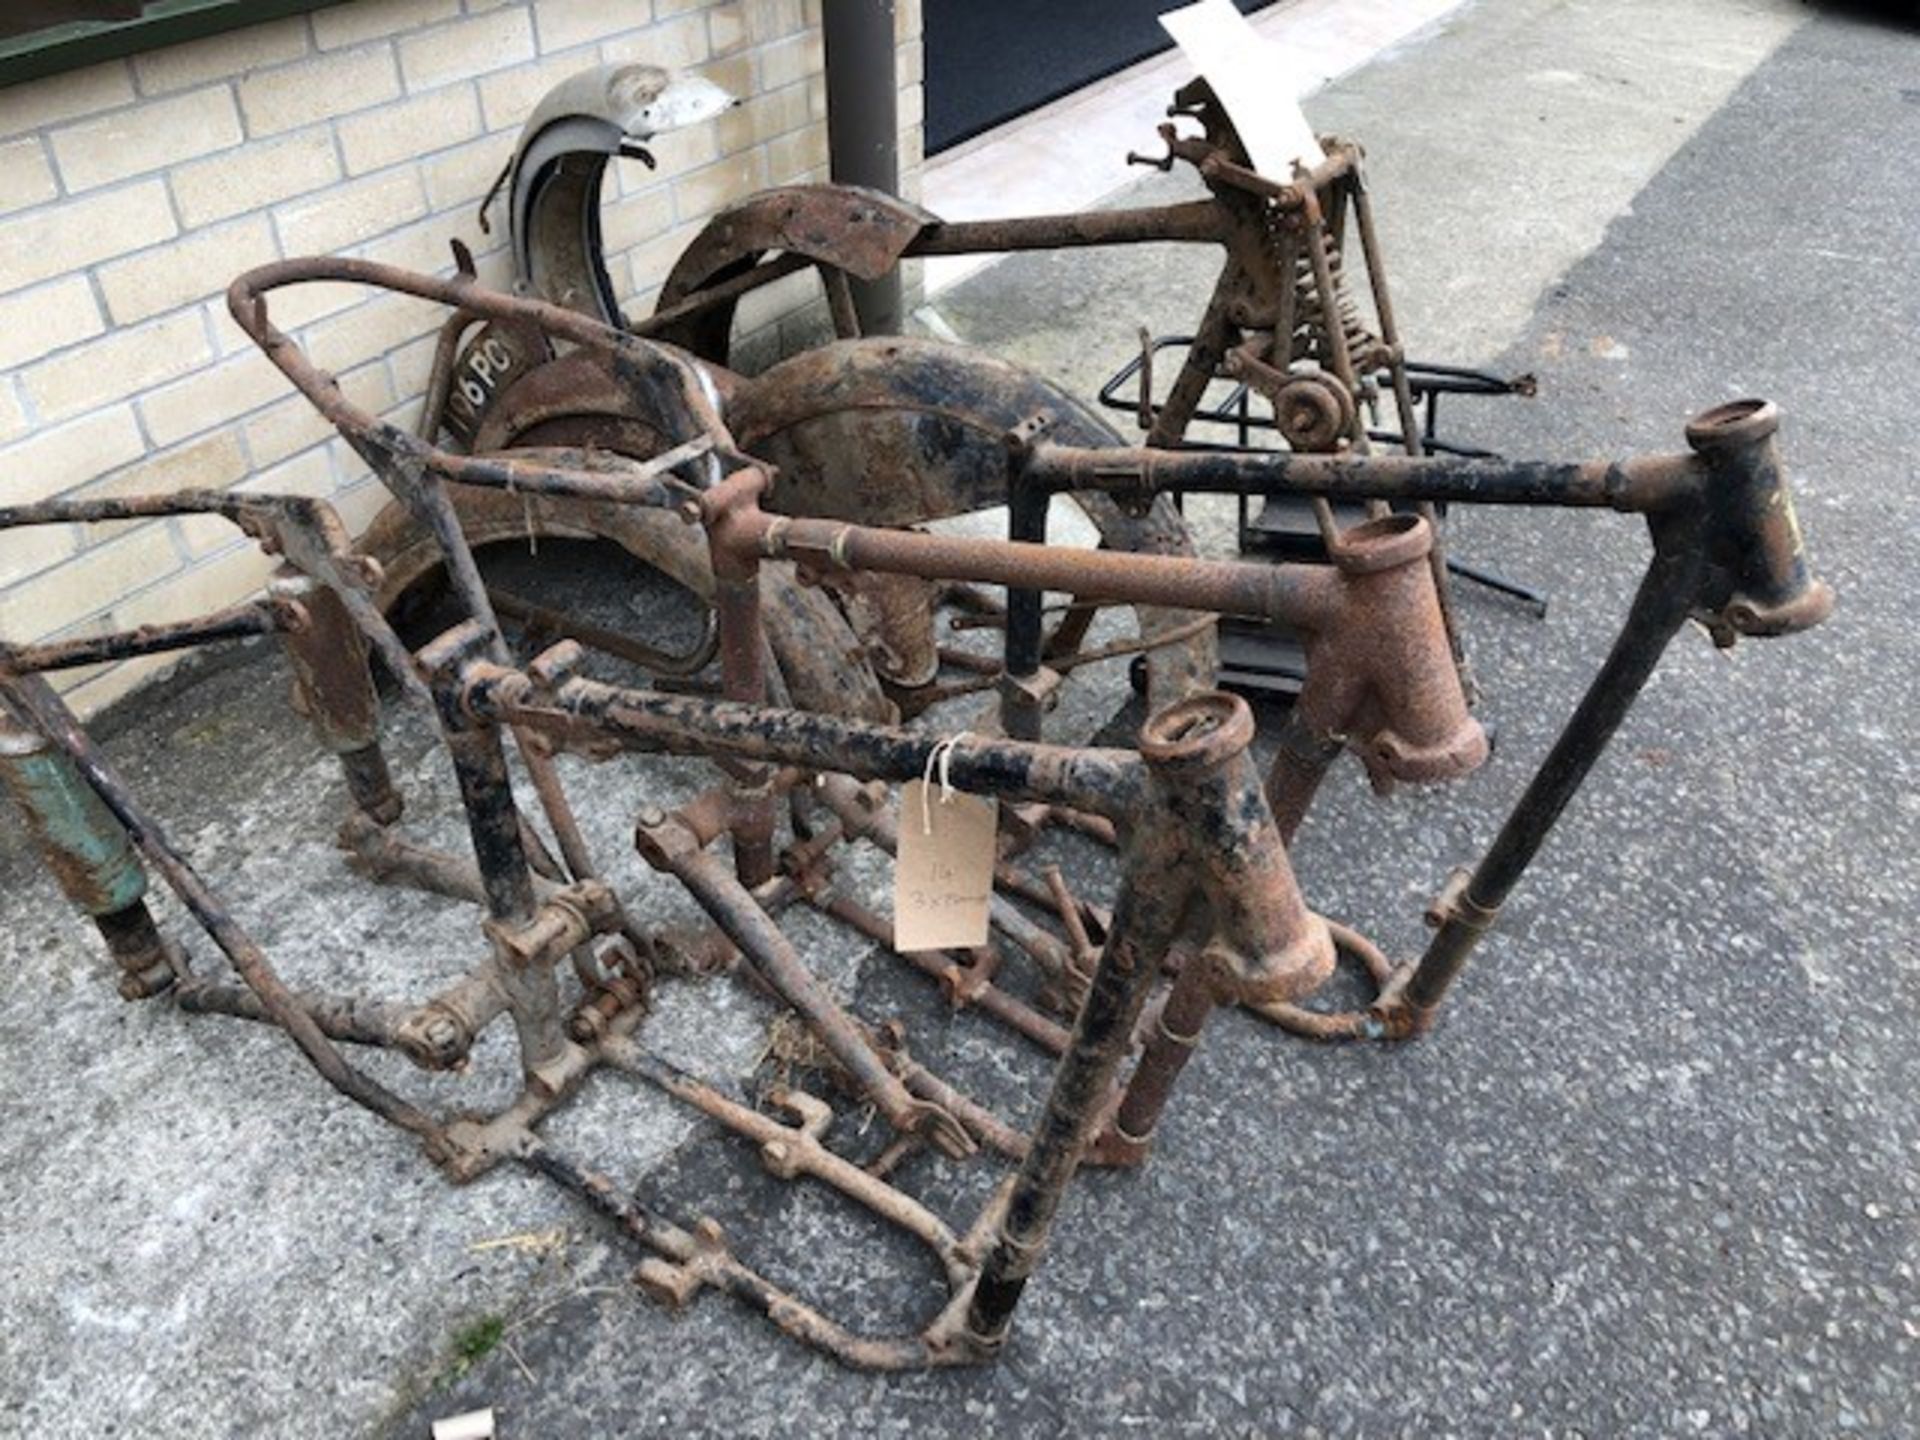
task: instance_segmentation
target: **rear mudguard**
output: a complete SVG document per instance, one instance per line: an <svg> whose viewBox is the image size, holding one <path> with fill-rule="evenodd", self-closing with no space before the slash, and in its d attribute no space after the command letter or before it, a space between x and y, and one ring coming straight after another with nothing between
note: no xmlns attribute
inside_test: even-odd
<svg viewBox="0 0 1920 1440"><path fill-rule="evenodd" d="M665 310L709 286L741 274L772 252L806 257L863 280L877 279L892 269L924 228L939 222L933 214L885 193L859 187L829 184L784 186L757 192L717 213L680 254L661 291L655 311ZM716 364L729 364L735 302L718 304L658 332L658 338L669 340Z"/></svg>
<svg viewBox="0 0 1920 1440"><path fill-rule="evenodd" d="M475 550L502 542L526 543L530 534L546 538L599 539L618 544L632 556L703 599L712 600L713 580L704 531L666 510L619 506L454 486L450 490L466 537ZM763 616L768 642L789 703L812 712L888 721L896 712L859 653L860 646L844 616L825 592L797 583L792 565L771 563L762 567ZM397 503L382 510L359 544L360 552L378 561L384 574L377 599L385 611L444 563L440 549Z"/></svg>
<svg viewBox="0 0 1920 1440"><path fill-rule="evenodd" d="M741 450L776 467L776 481L765 507L775 512L877 525L911 525L970 513L1006 503L1009 479L1008 431L1036 414L1048 417L1050 437L1071 445L1119 444L1114 431L1056 386L1008 362L961 346L922 339L876 337L832 343L781 362L755 378L739 380L726 408L726 420ZM1074 495L1110 550L1173 555L1194 554L1186 524L1170 500L1161 496L1143 515L1128 514L1104 494ZM1218 658L1211 629L1148 653L1149 704L1157 708L1211 684ZM1192 613L1144 606L1135 608L1142 637L1162 634L1192 620Z"/></svg>

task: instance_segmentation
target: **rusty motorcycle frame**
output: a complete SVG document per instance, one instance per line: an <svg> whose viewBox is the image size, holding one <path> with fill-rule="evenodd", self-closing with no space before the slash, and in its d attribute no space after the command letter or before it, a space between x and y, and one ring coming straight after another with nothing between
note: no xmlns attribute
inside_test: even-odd
<svg viewBox="0 0 1920 1440"><path fill-rule="evenodd" d="M639 155L662 122L629 96L690 84L644 66L587 71L564 82L536 108L502 177L517 286L636 334L680 343L714 367L731 363L735 308L751 292L810 269L819 277L838 344L790 358L755 380L734 425L756 455L772 436L753 433L752 416L798 431L826 429L823 401L867 415L862 433L842 435L838 463L810 473L818 513L874 515L875 494L850 484L850 456L895 444L928 393L939 395L938 418L998 434L1020 419L993 375L957 376L955 361L916 341L862 352L851 282L876 279L911 257L1166 242L1218 247L1224 257L1214 290L1164 402L1152 399L1154 342L1137 361L1139 423L1150 446L1180 445L1195 425L1229 418L1204 403L1210 384L1223 376L1271 405L1271 425L1295 452L1364 452L1380 437L1417 456L1431 439L1418 420L1419 398L1462 383L1465 372L1412 371L1401 345L1359 146L1328 138L1326 164L1281 183L1252 171L1234 126L1201 80L1177 92L1161 158L1128 157L1164 170L1183 162L1208 186L1208 197L1175 205L951 223L894 197L842 185L795 185L757 193L721 212L695 236L673 267L651 317L624 316L601 250L598 207L610 157ZM536 331L456 313L443 331L420 433L433 442L443 424L454 441L476 451L581 437L644 458L659 441L587 356L555 357ZM937 652L924 588L900 581L840 594L883 690L909 713L944 697ZM1180 622L1146 612L1140 626L1149 695L1161 701L1185 688L1167 678L1213 673L1213 647L1190 638L1172 655L1164 632ZM1095 492L1082 497L1109 548L1188 553L1175 507L1119 516ZM1457 664L1466 660L1451 612L1449 569L1504 589L1501 580L1446 559L1435 513L1422 505L1432 535L1428 555ZM1077 663L1095 608L1070 608L1041 644L1055 671ZM950 513L954 496L945 505L887 511L886 523L910 524ZM397 507L374 532L373 547L384 555L407 523ZM1093 419L1051 399L1047 407L1094 444ZM1332 546L1339 522L1322 496L1312 500L1324 543ZM1396 435L1369 428L1383 395L1396 410ZM1373 319L1363 317L1351 277L1363 268ZM1016 516L1010 539L1037 541L1030 514ZM503 517L472 516L475 533L500 533ZM716 370L720 391L731 401L740 377ZM1179 121L1198 122L1200 135L1179 134ZM791 475L799 455L775 457ZM1527 380L1493 389L1531 391Z"/></svg>
<svg viewBox="0 0 1920 1440"><path fill-rule="evenodd" d="M1256 565L931 535L781 511L782 477L738 447L685 356L559 307L485 292L469 273L441 280L340 260L280 262L239 278L228 297L237 321L342 433L440 546L465 618L410 653L376 603L380 578L319 500L219 492L40 502L0 509L0 527L190 514L225 516L287 563L267 599L174 625L0 650L0 769L66 893L95 920L121 971L123 993L277 1025L338 1091L411 1134L456 1181L515 1163L570 1189L640 1247L639 1284L673 1303L718 1288L846 1363L885 1370L973 1363L997 1353L1077 1167L1144 1159L1176 1079L1215 1007L1239 1002L1286 1019L1333 965L1343 929L1312 912L1295 884L1285 842L1335 753L1353 747L1375 775L1434 780L1470 770L1486 753L1448 654L1421 516L1387 515L1341 532L1346 562L1330 568ZM1383 983L1365 1011L1302 1019L1308 1033L1395 1039L1420 1034L1680 628L1698 618L1723 645L1818 624L1833 597L1808 570L1776 444L1773 407L1748 400L1697 416L1683 454L1573 463L1089 448L1048 440L1039 416L1004 446L1014 495L1096 490L1133 509L1171 492L1302 493L1341 499L1568 506L1637 513L1648 523L1653 558L1610 654L1490 847L1435 903L1435 933L1418 961L1393 967L1359 936L1344 938ZM488 952L469 974L421 1002L292 990L43 679L61 668L264 633L280 637L321 744L339 756L350 798L349 841L394 879L481 904ZM1029 737L958 736L769 704L762 567L784 560L819 571L912 576L1298 622L1316 636L1316 674L1269 775L1254 772L1245 702L1196 693L1152 714L1135 750L1062 747ZM843 837L886 837L893 822L874 786L928 776L937 762L958 788L1065 817L1119 844L1124 878L1110 912L1067 897L1054 979L1071 991L1070 1026L1015 1025L1060 1055L1039 1122L1022 1135L848 1012L807 971L774 917L807 903L871 932L886 924L832 892L822 861ZM925 1244L948 1281L948 1300L917 1333L865 1336L778 1287L740 1258L716 1225L670 1220L543 1136L539 1126L596 1070L658 1086L756 1146L770 1173L828 1185ZM268 316L269 292L314 279L383 285L592 350L672 445L647 462L582 448L458 455L357 411ZM572 641L515 665L448 493L459 485L668 513L702 533L711 552L724 700L609 685L582 677ZM828 1105L797 1089L772 1094L780 1119L672 1066L641 1039L652 964L670 951L728 960L797 1011L848 1083L901 1137L884 1162L862 1168L827 1146ZM555 766L559 754L692 754L722 762L727 780L675 812L638 816L639 853L697 897L715 927L665 944L598 875ZM467 816L471 858L426 851L398 833L403 807L381 755L369 646L435 716ZM484 1027L504 1017L515 1030L524 1085L515 1101L489 1117L437 1118L351 1064L340 1044L389 1046L429 1069L459 1065ZM956 1230L886 1178L908 1148L961 1157L991 1149L1016 1165L970 1225ZM239 984L202 976L153 923L138 852L233 965ZM994 995L991 960L929 958L956 995ZM513 741L561 853L554 859L514 795L507 744ZM814 824L779 847L778 801L819 793ZM1015 895L1060 897L1005 863ZM571 960L579 1002L566 1014L560 979Z"/></svg>

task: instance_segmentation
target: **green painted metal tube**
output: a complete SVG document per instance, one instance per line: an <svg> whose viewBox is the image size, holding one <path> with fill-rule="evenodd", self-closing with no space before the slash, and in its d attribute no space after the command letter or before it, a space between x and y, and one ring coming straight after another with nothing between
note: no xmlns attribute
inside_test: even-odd
<svg viewBox="0 0 1920 1440"><path fill-rule="evenodd" d="M146 876L125 831L67 757L38 734L0 713L0 784L11 795L48 866L70 900L89 915L97 917L123 912L141 901L147 889Z"/></svg>

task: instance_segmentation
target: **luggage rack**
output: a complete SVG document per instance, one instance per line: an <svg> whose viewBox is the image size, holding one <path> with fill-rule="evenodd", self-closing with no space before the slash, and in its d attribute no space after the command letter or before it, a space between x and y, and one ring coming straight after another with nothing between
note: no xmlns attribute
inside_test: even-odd
<svg viewBox="0 0 1920 1440"><path fill-rule="evenodd" d="M1305 653L1297 638L1272 627L1223 618L1220 627L1220 683L1251 698L1287 703L1298 693L1305 674ZM1441 396L1535 396L1538 384L1531 374L1508 378L1480 369L1409 360L1403 364L1412 400L1420 412L1421 444L1426 453L1478 459L1497 458L1495 451L1442 439L1437 432ZM1245 495L1237 498L1237 544L1241 552L1288 560L1324 561L1326 548L1308 501L1294 496L1266 498L1256 513ZM1164 407L1152 397L1154 358L1161 350L1189 348L1195 337L1182 335L1151 336L1143 331L1139 351L1107 380L1096 396L1102 408L1132 415L1142 431L1150 430ZM1233 432L1233 441L1207 444L1207 449L1246 452L1275 448L1254 444L1256 432L1277 433L1274 416L1255 411L1250 384L1238 380L1220 401L1196 408L1189 423L1223 427ZM1448 574L1518 601L1537 618L1546 616L1549 600L1545 591L1449 554ZM1394 428L1367 428L1368 439L1379 446L1403 447L1406 438ZM1334 504L1335 516L1344 526L1366 518L1362 504ZM1386 385L1383 371L1375 383Z"/></svg>

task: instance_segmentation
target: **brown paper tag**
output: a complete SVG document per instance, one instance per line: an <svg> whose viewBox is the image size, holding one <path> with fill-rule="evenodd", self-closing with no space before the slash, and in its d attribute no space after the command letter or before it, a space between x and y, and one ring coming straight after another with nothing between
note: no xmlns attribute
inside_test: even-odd
<svg viewBox="0 0 1920 1440"><path fill-rule="evenodd" d="M997 801L913 780L903 787L899 818L894 903L894 946L901 953L934 949L970 949L987 943L997 835Z"/></svg>

